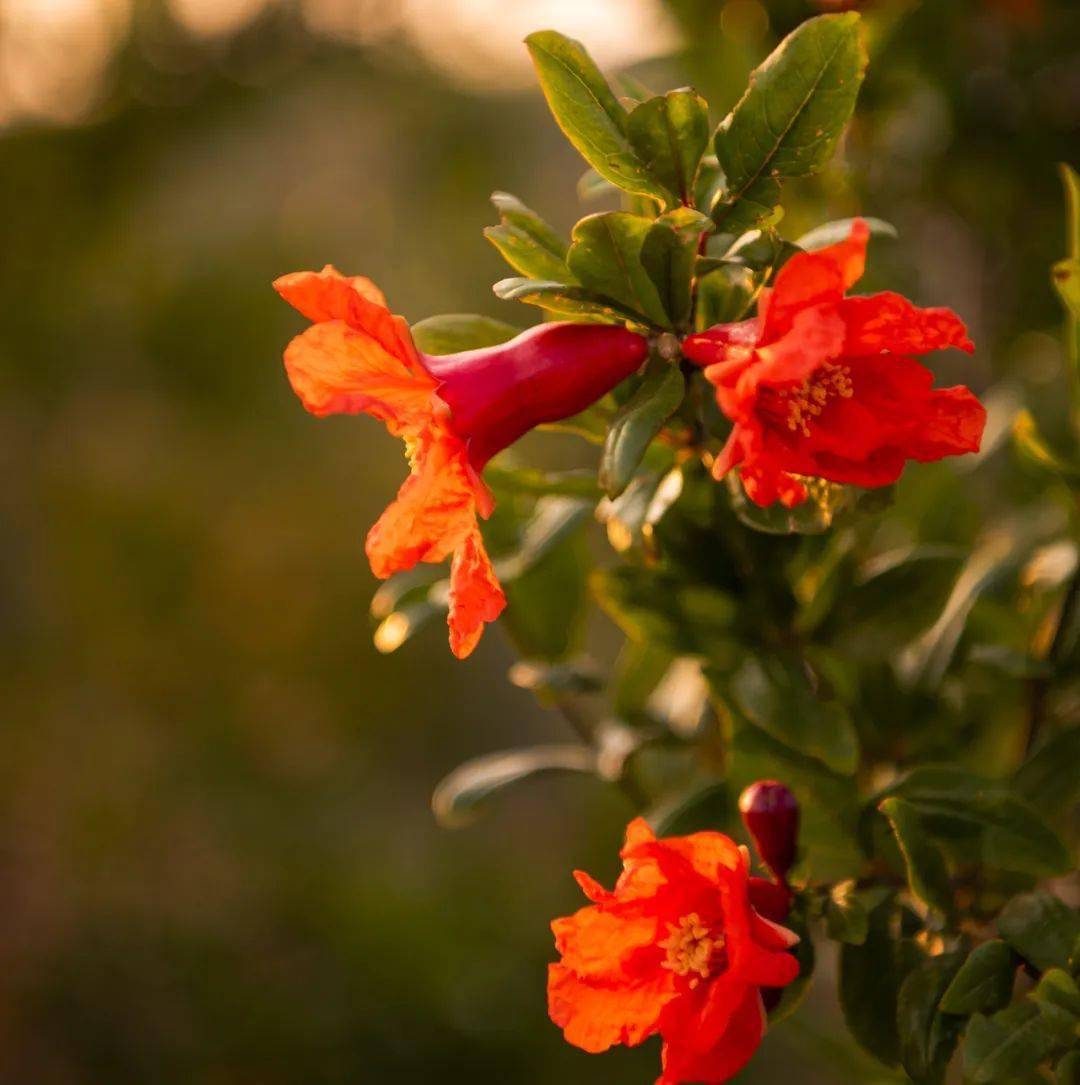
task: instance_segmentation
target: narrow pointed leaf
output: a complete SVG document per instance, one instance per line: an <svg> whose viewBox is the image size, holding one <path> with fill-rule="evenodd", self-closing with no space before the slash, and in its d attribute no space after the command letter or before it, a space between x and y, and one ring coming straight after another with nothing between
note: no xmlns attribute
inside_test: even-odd
<svg viewBox="0 0 1080 1085"><path fill-rule="evenodd" d="M907 866L908 882L912 893L926 904L948 914L952 909L952 899L947 871L942 854L927 834L915 809L901 799L888 798L878 807L889 820Z"/></svg>
<svg viewBox="0 0 1080 1085"><path fill-rule="evenodd" d="M652 440L681 403L685 389L685 381L679 368L658 360L652 363L633 395L620 409L610 427L601 460L599 476L601 487L613 499L626 489Z"/></svg>
<svg viewBox="0 0 1080 1085"><path fill-rule="evenodd" d="M898 991L897 1012L901 1063L911 1079L921 1085L939 1085L959 1037L962 1020L941 1011L942 997L961 964L962 953L948 953L926 959L909 972Z"/></svg>
<svg viewBox="0 0 1080 1085"><path fill-rule="evenodd" d="M484 233L512 267L524 275L541 280L551 280L571 283L576 282L565 261L568 246L543 219L514 196L503 192L495 192L491 198L502 220L500 225L486 228Z"/></svg>
<svg viewBox="0 0 1080 1085"><path fill-rule="evenodd" d="M644 319L638 314L611 300L584 288L553 281L542 281L519 277L501 280L493 285L493 292L502 300L521 301L570 318L597 318L605 322L620 323L629 321L643 324Z"/></svg>
<svg viewBox="0 0 1080 1085"><path fill-rule="evenodd" d="M709 143L709 124L707 103L691 88L681 88L643 102L632 110L628 119L628 136L635 150L648 169L685 205L693 202L696 181L701 160Z"/></svg>
<svg viewBox="0 0 1080 1085"><path fill-rule="evenodd" d="M941 1008L949 1014L968 1015L978 1012L993 1013L1007 1006L1011 998L1018 958L1003 940L995 939L978 946L972 951L950 983L941 1001Z"/></svg>
<svg viewBox="0 0 1080 1085"><path fill-rule="evenodd" d="M571 270L584 287L591 291L612 299L624 308L642 315L651 323L661 327L668 327L670 322L655 285L642 264L642 249L653 220L624 212L603 212L588 216L577 223L573 230L573 241L567 260Z"/></svg>
<svg viewBox="0 0 1080 1085"><path fill-rule="evenodd" d="M1022 957L1040 970L1068 967L1071 953L1080 935L1080 913L1057 898L1046 893L1039 892L1012 898L998 917L998 932Z"/></svg>
<svg viewBox="0 0 1080 1085"><path fill-rule="evenodd" d="M514 338L522 330L509 324L478 314L444 314L426 318L413 325L410 330L416 347L427 355L442 355L496 345Z"/></svg>
<svg viewBox="0 0 1080 1085"><path fill-rule="evenodd" d="M598 174L627 191L666 202L673 196L646 167L628 138L628 115L594 62L581 44L554 31L547 30L531 34L525 39L544 94L554 118L568 139Z"/></svg>
<svg viewBox="0 0 1080 1085"><path fill-rule="evenodd" d="M641 262L657 291L670 322L677 327L683 327L689 319L692 303L692 281L699 243L703 233L711 227L711 219L689 208L681 208L656 218L646 234L641 251Z"/></svg>
<svg viewBox="0 0 1080 1085"><path fill-rule="evenodd" d="M855 13L817 16L801 24L752 74L748 90L719 128L715 142L718 160L726 175L727 190L712 212L719 226L732 232L743 199L759 209L775 205L781 179L814 173L827 162L853 110L867 60L859 39L859 16Z"/></svg>

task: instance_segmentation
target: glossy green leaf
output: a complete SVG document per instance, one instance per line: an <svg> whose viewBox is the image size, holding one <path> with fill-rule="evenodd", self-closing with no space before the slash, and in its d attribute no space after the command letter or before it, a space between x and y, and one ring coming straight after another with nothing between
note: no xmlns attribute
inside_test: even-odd
<svg viewBox="0 0 1080 1085"><path fill-rule="evenodd" d="M494 284L493 291L501 300L521 301L570 318L597 318L610 323L642 322L641 316L607 298L602 297L584 288L553 281L540 281L527 278L507 278Z"/></svg>
<svg viewBox="0 0 1080 1085"><path fill-rule="evenodd" d="M757 285L752 271L745 266L729 263L720 263L704 272L699 261L697 287L697 308L695 316L695 330L702 331L717 324L734 322L743 319L757 293Z"/></svg>
<svg viewBox="0 0 1080 1085"><path fill-rule="evenodd" d="M952 909L952 897L947 869L942 855L925 829L915 808L901 799L893 797L883 801L879 808L889 821L905 861L909 885L913 894L929 906L949 914Z"/></svg>
<svg viewBox="0 0 1080 1085"><path fill-rule="evenodd" d="M941 1009L949 1014L968 1015L975 1013L993 1013L1007 1006L1011 999L1017 964L1017 959L1010 947L1002 940L995 939L978 945L969 955L950 983L941 1001Z"/></svg>
<svg viewBox="0 0 1080 1085"><path fill-rule="evenodd" d="M636 151L628 136L628 115L582 44L553 31L534 32L525 39L544 94L554 118L570 142L600 175L626 191L667 202L673 196L649 170Z"/></svg>
<svg viewBox="0 0 1080 1085"><path fill-rule="evenodd" d="M867 61L859 39L859 20L856 13L817 16L799 25L753 73L747 91L720 127L716 136L716 153L726 176L727 190L712 212L719 226L733 233L742 200L758 207L772 207L778 196L780 179L807 175L820 169L831 157L837 141L853 110Z"/></svg>
<svg viewBox="0 0 1080 1085"><path fill-rule="evenodd" d="M1057 898L1041 891L1016 897L1009 902L998 917L998 929L1001 936L1025 959L1041 971L1053 968L1067 968L1073 948L1080 935L1080 913Z"/></svg>
<svg viewBox="0 0 1080 1085"><path fill-rule="evenodd" d="M871 914L868 934L862 945L842 945L840 956L839 993L845 1021L856 1040L874 1057L889 1066L897 1065L902 1051L898 1026L897 1005L900 987L907 975L923 957L909 941L896 938L890 925L890 907L884 904Z"/></svg>
<svg viewBox="0 0 1080 1085"><path fill-rule="evenodd" d="M587 289L614 301L627 310L641 315L654 325L666 327L670 322L656 287L642 263L642 248L654 221L642 216L613 211L594 214L579 221L572 231L573 241L567 259L572 272Z"/></svg>
<svg viewBox="0 0 1080 1085"><path fill-rule="evenodd" d="M1052 968L1042 975L1036 989L1028 996L1037 1002L1054 1006L1072 1015L1080 1027L1080 990L1075 979L1066 971L1060 968Z"/></svg>
<svg viewBox="0 0 1080 1085"><path fill-rule="evenodd" d="M417 349L429 355L443 355L497 345L513 338L523 330L511 325L479 314L444 314L426 318L413 325L410 330Z"/></svg>
<svg viewBox="0 0 1080 1085"><path fill-rule="evenodd" d="M961 1019L941 1011L942 997L963 961L962 953L945 953L922 961L909 972L900 987L897 1000L897 1016L900 1045L900 1061L910 1078L921 1085L939 1085L958 1040L962 1023Z"/></svg>
<svg viewBox="0 0 1080 1085"><path fill-rule="evenodd" d="M484 235L500 252L513 269L533 279L574 283L575 279L566 264L565 259L568 246L543 219L509 193L495 192L491 198L502 219L501 225L485 228Z"/></svg>
<svg viewBox="0 0 1080 1085"><path fill-rule="evenodd" d="M672 325L683 328L689 319L692 303L691 284L701 236L711 227L711 219L690 208L681 208L658 217L647 232L641 251L641 262L654 285Z"/></svg>
<svg viewBox="0 0 1080 1085"><path fill-rule="evenodd" d="M568 537L577 531L590 519L591 505L589 501L570 497L552 496L539 499L523 533L520 545L512 554L500 557L496 564L497 571L501 580L510 581L525 574L551 551Z"/></svg>
<svg viewBox="0 0 1080 1085"><path fill-rule="evenodd" d="M1048 814L1068 812L1080 798L1080 724L1050 735L1017 771L1013 781L1017 792L1034 807Z"/></svg>
<svg viewBox="0 0 1080 1085"><path fill-rule="evenodd" d="M619 410L611 424L602 454L599 472L600 485L610 497L616 497L626 489L651 442L682 402L685 389L685 381L680 369L661 360L654 359L631 397Z"/></svg>
<svg viewBox="0 0 1080 1085"><path fill-rule="evenodd" d="M901 797L920 818L924 831L960 860L984 862L993 867L1039 876L1049 876L1067 871L1071 866L1071 857L1056 833L1003 783L986 780L957 767L925 767L913 771L889 789L889 794Z"/></svg>
<svg viewBox="0 0 1080 1085"><path fill-rule="evenodd" d="M1053 1006L1025 1001L1015 1004L991 1016L977 1014L971 1018L966 1031L964 1049L964 1079L978 1085L1012 1081L1032 1071L1068 1042L1073 1020L1068 1013Z"/></svg>
<svg viewBox="0 0 1080 1085"><path fill-rule="evenodd" d="M595 774L597 770L596 753L587 747L568 744L532 747L487 755L464 763L442 780L432 795L432 808L436 818L443 827L456 828L469 824L478 814L484 803L496 794L521 781L544 774L559 773Z"/></svg>
<svg viewBox="0 0 1080 1085"><path fill-rule="evenodd" d="M858 742L854 727L845 709L837 702L823 703L817 699L797 661L792 658L762 654L747 656L732 678L730 692L735 707L753 724L792 748L817 759L837 773L849 774L855 771L858 755Z"/></svg>
<svg viewBox="0 0 1080 1085"><path fill-rule="evenodd" d="M647 100L635 107L629 115L627 130L630 141L646 168L684 204L692 204L699 165L709 142L710 130L707 103L691 88L682 88Z"/></svg>

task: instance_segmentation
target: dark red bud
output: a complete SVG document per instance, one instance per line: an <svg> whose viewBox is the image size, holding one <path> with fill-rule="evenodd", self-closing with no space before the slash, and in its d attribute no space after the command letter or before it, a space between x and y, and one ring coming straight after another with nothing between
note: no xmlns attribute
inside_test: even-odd
<svg viewBox="0 0 1080 1085"><path fill-rule="evenodd" d="M780 882L785 885L787 875L796 858L799 823L799 807L794 795L785 785L776 781L763 780L753 783L742 792L739 799L739 810L761 860Z"/></svg>
<svg viewBox="0 0 1080 1085"><path fill-rule="evenodd" d="M562 322L540 324L507 342L495 346L441 356L420 355L424 365L440 383L436 392L449 409L451 427L468 442L470 463L479 472L490 458L539 424L558 421L581 412L629 376L642 364L649 350L646 338L619 326Z"/></svg>

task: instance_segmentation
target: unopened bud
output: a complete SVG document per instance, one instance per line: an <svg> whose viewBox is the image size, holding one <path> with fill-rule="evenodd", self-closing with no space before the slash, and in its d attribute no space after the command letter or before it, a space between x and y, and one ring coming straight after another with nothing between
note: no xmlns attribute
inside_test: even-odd
<svg viewBox="0 0 1080 1085"><path fill-rule="evenodd" d="M761 860L781 884L786 884L786 878L796 858L799 823L799 808L796 798L786 786L777 781L763 780L752 784L743 791L739 799L739 810Z"/></svg>

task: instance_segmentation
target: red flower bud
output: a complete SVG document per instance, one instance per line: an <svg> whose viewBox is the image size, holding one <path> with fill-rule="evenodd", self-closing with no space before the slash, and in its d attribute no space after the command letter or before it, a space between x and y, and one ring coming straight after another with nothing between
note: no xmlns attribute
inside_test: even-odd
<svg viewBox="0 0 1080 1085"><path fill-rule="evenodd" d="M763 780L753 783L742 792L739 799L739 810L761 860L782 885L786 885L786 877L796 857L799 822L799 808L796 798L786 786L776 781Z"/></svg>
<svg viewBox="0 0 1080 1085"><path fill-rule="evenodd" d="M468 445L470 464L478 473L492 457L537 425L557 421L579 413L633 373L644 361L648 348L646 339L619 326L566 323L549 323L536 326L509 341L495 346L439 356L419 355L424 366L438 382L436 394L449 409L449 425Z"/></svg>

